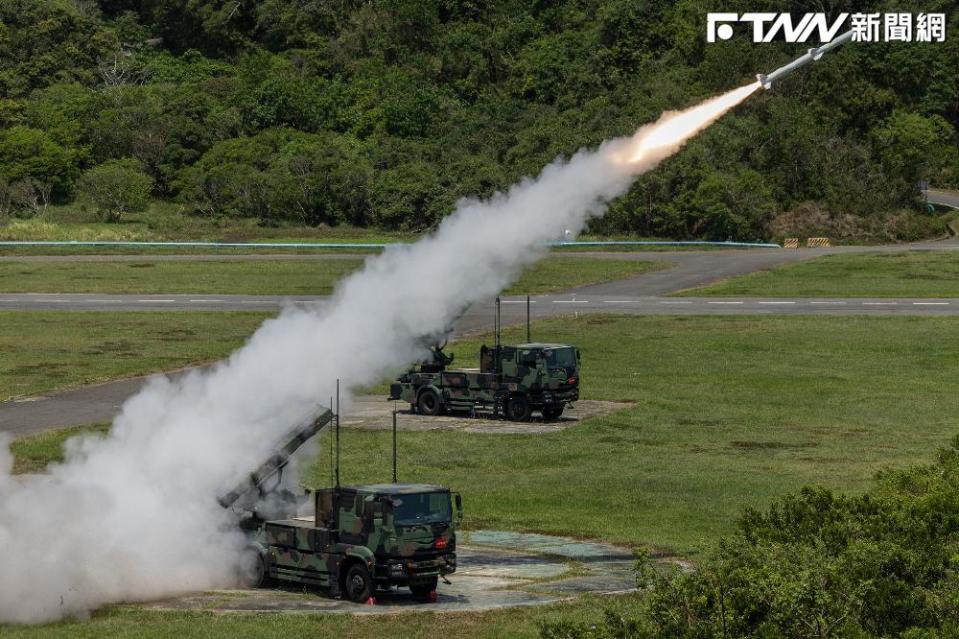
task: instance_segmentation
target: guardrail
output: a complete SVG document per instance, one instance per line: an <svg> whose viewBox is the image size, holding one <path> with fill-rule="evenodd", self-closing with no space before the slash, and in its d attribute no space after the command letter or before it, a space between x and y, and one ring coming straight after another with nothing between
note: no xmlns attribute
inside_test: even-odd
<svg viewBox="0 0 959 639"><path fill-rule="evenodd" d="M391 246L408 244L403 242L389 243L331 243L309 242L296 243L290 242L210 242L188 241L179 242L153 241L0 241L0 247L101 247L124 248L232 248L255 249L263 248L302 249L384 249ZM552 248L599 247L690 246L748 248L782 248L778 244L770 243L687 241L582 241L566 242L546 243Z"/></svg>

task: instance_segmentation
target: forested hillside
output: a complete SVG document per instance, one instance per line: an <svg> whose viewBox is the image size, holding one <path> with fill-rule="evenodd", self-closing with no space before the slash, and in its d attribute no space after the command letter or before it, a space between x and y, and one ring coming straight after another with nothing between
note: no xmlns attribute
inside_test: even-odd
<svg viewBox="0 0 959 639"><path fill-rule="evenodd" d="M678 0L262 0L0 0L0 217L36 215L46 203L89 202L107 220L151 198L180 202L186 215L259 218L263 223L343 224L418 231L433 225L463 196L492 194L578 148L631 132L663 112L752 81L755 72L770 70L805 50L803 45L753 44L746 36L713 45L705 42L706 11L882 11L884 5L860 3ZM807 230L860 239L911 238L935 232L937 221L924 210L914 185L922 178L937 186L959 186L959 13L954 2L939 0L895 9L949 13L946 43L853 44L750 100L654 172L642 177L592 230L680 238L751 239Z"/></svg>

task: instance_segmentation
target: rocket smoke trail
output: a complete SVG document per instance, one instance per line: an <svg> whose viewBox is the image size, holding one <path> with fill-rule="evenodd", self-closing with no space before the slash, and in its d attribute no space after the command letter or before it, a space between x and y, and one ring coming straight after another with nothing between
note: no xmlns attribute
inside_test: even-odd
<svg viewBox="0 0 959 639"><path fill-rule="evenodd" d="M521 268L543 255L543 244L567 229L580 232L590 217L603 214L607 202L625 192L636 176L650 169L758 88L755 83L682 112L668 113L630 137L616 139L547 166L540 174L486 200L463 200L433 234L409 246L394 248L369 259L362 270L342 281L327 304L314 308L288 308L261 326L245 346L209 371L192 373L176 381L159 377L125 403L108 436L82 436L67 441L65 463L52 465L44 476L11 477L12 457L0 440L0 622L34 623L83 614L106 602L142 600L236 583L245 538L236 529L235 515L217 505L216 497L258 464L290 427L315 413L319 402L330 396L337 376L349 387L375 383L390 371L424 355L418 337L445 329L466 304L490 298L514 280Z"/></svg>

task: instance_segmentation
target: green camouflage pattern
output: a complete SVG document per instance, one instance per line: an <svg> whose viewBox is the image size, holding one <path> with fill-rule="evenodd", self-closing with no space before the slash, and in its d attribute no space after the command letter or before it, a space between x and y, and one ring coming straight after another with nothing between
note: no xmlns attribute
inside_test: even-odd
<svg viewBox="0 0 959 639"><path fill-rule="evenodd" d="M263 521L253 530L252 541L263 561L267 577L327 588L334 595L342 594L347 571L357 562L364 564L377 587L404 586L435 588L436 579L456 571L456 544L455 521L462 516L457 495L457 516L453 516L450 490L444 487L414 484L379 484L322 490L315 493L315 516ZM437 521L397 524L392 507L384 503L428 494L430 501L445 502L445 507L438 510Z"/></svg>
<svg viewBox="0 0 959 639"><path fill-rule="evenodd" d="M488 347L482 346L480 354L480 369L448 369L446 365L450 359L434 348L434 358L407 372L391 385L390 400L400 400L410 403L412 409L430 414L431 405L422 403L423 393L430 393L439 401L439 411L467 412L490 411L496 416L504 415L515 419L528 419L533 409L542 412L545 418L555 418L561 414L564 407L579 398L580 365L578 348L563 344L530 343L513 346ZM526 410L518 410L517 403L524 404Z"/></svg>

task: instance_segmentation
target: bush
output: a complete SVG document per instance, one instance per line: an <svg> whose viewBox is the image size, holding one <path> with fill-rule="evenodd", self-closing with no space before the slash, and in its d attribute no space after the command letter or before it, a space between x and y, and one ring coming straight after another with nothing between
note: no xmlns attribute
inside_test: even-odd
<svg viewBox="0 0 959 639"><path fill-rule="evenodd" d="M192 167L183 172L180 183L182 199L203 215L254 218L269 224L292 219L309 225L349 223L362 225L368 222L369 206L367 192L372 169L360 143L350 135L332 133L310 134L276 128L251 137L218 142Z"/></svg>
<svg viewBox="0 0 959 639"><path fill-rule="evenodd" d="M682 571L663 572L645 561L641 566L638 583L649 590L634 618L610 617L594 627L546 624L541 633L545 638L630 637L697 639L761 637L925 637L954 636L959 627L959 481L959 441L957 437L931 466L881 473L876 488L861 496L841 496L822 488L807 488L779 500L764 512L749 509L740 521L738 533L707 555L694 572Z"/></svg>
<svg viewBox="0 0 959 639"><path fill-rule="evenodd" d="M27 181L48 185L56 197L64 198L71 190L78 171L76 153L56 143L46 132L24 126L16 126L6 130L0 130L0 177L10 182Z"/></svg>
<svg viewBox="0 0 959 639"><path fill-rule="evenodd" d="M0 177L0 216L30 217L45 209L50 202L51 186L28 177L11 182Z"/></svg>
<svg viewBox="0 0 959 639"><path fill-rule="evenodd" d="M79 197L94 206L100 219L110 222L117 222L124 213L140 211L146 209L153 184L152 179L141 170L140 165L135 159L125 159L108 161L89 170L83 174L78 183Z"/></svg>

